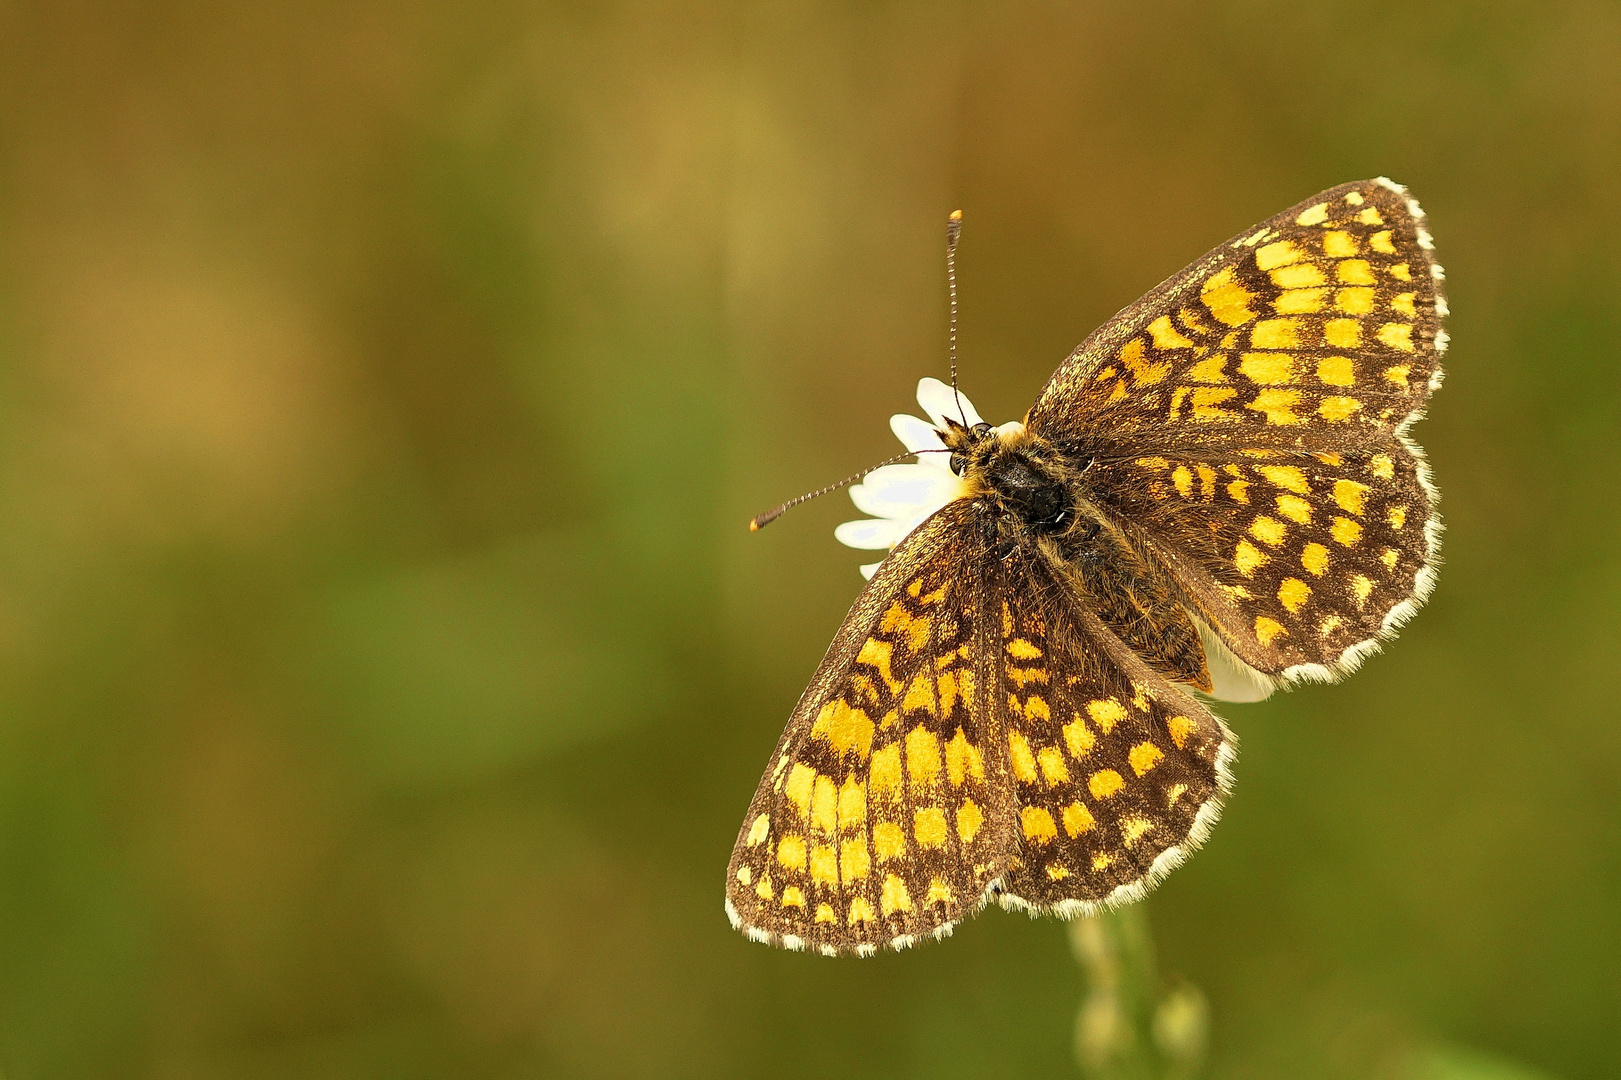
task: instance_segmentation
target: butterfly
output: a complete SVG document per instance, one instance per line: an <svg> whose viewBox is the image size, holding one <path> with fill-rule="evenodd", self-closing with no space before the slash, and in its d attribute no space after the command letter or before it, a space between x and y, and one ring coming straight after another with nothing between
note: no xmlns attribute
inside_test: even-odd
<svg viewBox="0 0 1621 1080"><path fill-rule="evenodd" d="M1435 583L1440 529L1429 466L1408 433L1441 380L1447 308L1423 213L1402 187L1382 177L1328 189L1223 244L1116 315L1065 358L1022 421L992 427L951 387L926 379L918 395L932 422L897 416L894 426L918 461L873 472L853 495L881 516L841 527L841 540L887 548L791 716L744 819L728 869L726 911L733 925L758 942L859 956L940 936L993 900L1009 908L1073 918L1139 899L1206 839L1230 786L1236 739L1206 702L1259 699L1280 686L1343 678L1417 610Z"/></svg>

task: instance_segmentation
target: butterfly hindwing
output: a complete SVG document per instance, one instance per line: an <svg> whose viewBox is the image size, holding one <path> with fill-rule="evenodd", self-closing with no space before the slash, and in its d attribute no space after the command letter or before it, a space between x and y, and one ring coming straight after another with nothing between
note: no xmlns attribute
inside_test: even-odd
<svg viewBox="0 0 1621 1080"><path fill-rule="evenodd" d="M1168 510L1152 517L1158 527L1144 534L1144 543L1157 551L1190 598L1192 607L1246 664L1271 676L1327 678L1347 670L1416 608L1433 585L1439 533L1424 463L1407 443L1391 438L1375 449L1304 455L1259 450L1212 460L1147 456L1099 468L1099 476Z"/></svg>
<svg viewBox="0 0 1621 1080"><path fill-rule="evenodd" d="M967 502L949 504L896 549L864 591L795 712L749 810L728 871L728 904L735 923L756 938L832 954L904 945L921 934L940 934L983 905L988 886L1003 874L1012 814L994 714L987 706L993 626L986 613L984 577L994 565L980 534L969 526Z"/></svg>
<svg viewBox="0 0 1621 1080"><path fill-rule="evenodd" d="M1446 306L1422 213L1401 187L1384 179L1331 188L1222 245L1127 308L1086 340L1054 374L1027 418L1032 429L1061 444L1099 436L1144 454L1184 447L1253 446L1301 450L1337 449L1385 437L1415 414L1439 382Z"/></svg>
<svg viewBox="0 0 1621 1080"><path fill-rule="evenodd" d="M1067 582L1068 570L1031 551L1006 561L1000 623L998 701L1005 704L1009 765L1016 805L1021 860L1002 885L1003 903L1073 916L1138 897L1196 847L1215 820L1227 780L1234 739L1205 708L1146 667L1076 598Z"/></svg>

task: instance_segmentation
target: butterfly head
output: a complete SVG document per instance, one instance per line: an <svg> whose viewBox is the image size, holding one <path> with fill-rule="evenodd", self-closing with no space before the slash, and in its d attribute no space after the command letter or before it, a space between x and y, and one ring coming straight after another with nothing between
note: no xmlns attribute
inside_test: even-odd
<svg viewBox="0 0 1621 1080"><path fill-rule="evenodd" d="M1072 493L1072 470L1048 443L1017 422L995 427L981 423L968 428L948 421L941 437L951 452L951 469L964 479L973 497L978 498L1008 531L1038 535L1051 535L1067 531L1074 523L1074 501Z"/></svg>

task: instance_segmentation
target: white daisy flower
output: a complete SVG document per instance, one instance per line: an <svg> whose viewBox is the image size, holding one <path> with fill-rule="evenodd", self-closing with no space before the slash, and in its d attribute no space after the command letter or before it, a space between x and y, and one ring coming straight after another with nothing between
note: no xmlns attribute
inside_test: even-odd
<svg viewBox="0 0 1621 1080"><path fill-rule="evenodd" d="M917 453L916 463L888 465L868 473L863 482L850 488L850 497L859 511L874 516L841 524L835 530L835 539L852 548L890 551L926 519L948 503L967 494L967 484L950 469L950 454L937 452L946 449L942 438L947 416L971 428L984 422L969 400L936 378L923 378L918 385L917 399L933 424L903 413L891 418L891 429L907 450ZM870 580L882 561L860 566L862 575ZM1003 426L1003 430L1020 426L1016 421Z"/></svg>

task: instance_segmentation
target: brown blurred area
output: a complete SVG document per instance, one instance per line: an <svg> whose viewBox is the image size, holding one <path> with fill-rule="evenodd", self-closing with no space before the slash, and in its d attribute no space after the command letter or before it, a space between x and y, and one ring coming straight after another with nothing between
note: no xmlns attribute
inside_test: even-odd
<svg viewBox="0 0 1621 1080"><path fill-rule="evenodd" d="M1224 710L1243 740L1236 793L1210 845L1149 900L1162 967L1196 981L1211 1000L1213 1077L1410 1078L1425 1047L1468 1046L1526 1071L1425 1073L1438 1079L1613 1076L1621 992L1621 718L1612 685L1621 657L1621 79L1621 12L1606 3L840 4L297 3L269 6L59 0L0 3L0 1077L746 1077L1071 1075L1070 1027L1082 985L1059 924L986 913L945 944L853 963L777 953L735 935L721 911L722 875L738 822L783 721L861 581L829 529L855 514L834 495L751 537L748 515L897 451L885 423L944 362L943 223L961 206L962 386L992 423L1021 415L1057 360L1107 315L1235 231L1333 183L1384 173L1408 184L1430 213L1454 308L1449 381L1417 434L1435 461L1449 527L1440 590L1399 642L1348 683Z"/></svg>

